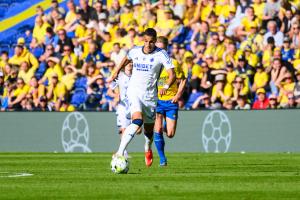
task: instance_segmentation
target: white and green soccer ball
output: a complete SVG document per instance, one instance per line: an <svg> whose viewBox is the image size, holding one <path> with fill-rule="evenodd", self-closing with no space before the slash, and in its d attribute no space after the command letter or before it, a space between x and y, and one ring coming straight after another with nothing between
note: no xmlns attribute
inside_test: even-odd
<svg viewBox="0 0 300 200"><path fill-rule="evenodd" d="M120 174L126 174L129 170L129 161L123 156L116 156L112 158L111 165L111 169L113 173Z"/></svg>

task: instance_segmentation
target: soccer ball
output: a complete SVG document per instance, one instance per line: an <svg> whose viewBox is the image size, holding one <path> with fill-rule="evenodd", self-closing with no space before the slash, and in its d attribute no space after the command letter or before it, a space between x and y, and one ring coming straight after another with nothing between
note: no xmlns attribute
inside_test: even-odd
<svg viewBox="0 0 300 200"><path fill-rule="evenodd" d="M111 165L111 169L113 173L120 174L126 174L129 170L129 161L123 156L116 156L112 158Z"/></svg>

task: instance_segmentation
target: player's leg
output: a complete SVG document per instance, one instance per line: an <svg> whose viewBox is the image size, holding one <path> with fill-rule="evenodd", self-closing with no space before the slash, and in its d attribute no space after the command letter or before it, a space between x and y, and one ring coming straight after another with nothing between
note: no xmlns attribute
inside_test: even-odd
<svg viewBox="0 0 300 200"><path fill-rule="evenodd" d="M119 148L117 152L117 155L124 155L124 150L125 150L127 146L133 138L135 134L136 134L138 130L143 124L142 113L140 112L134 112L132 116L132 123L126 128L122 137L121 142Z"/></svg>
<svg viewBox="0 0 300 200"><path fill-rule="evenodd" d="M177 123L178 115L178 104L175 104L170 102L167 109L165 114L166 130L166 134L169 138L173 138L175 135Z"/></svg>
<svg viewBox="0 0 300 200"><path fill-rule="evenodd" d="M152 165L153 159L153 155L151 145L152 147L153 137L153 133L155 118L155 113L156 103L154 102L148 102L146 101L143 106L143 112L144 126L145 144L145 163L148 167Z"/></svg>
<svg viewBox="0 0 300 200"><path fill-rule="evenodd" d="M173 138L175 135L177 123L177 118L173 119L175 118L172 119L168 117L166 117L166 134L168 138Z"/></svg>
<svg viewBox="0 0 300 200"><path fill-rule="evenodd" d="M118 150L116 154L119 155L124 155L124 151L134 136L143 124L142 107L141 103L139 99L140 98L132 98L130 102L131 102L130 108L132 121L131 120L131 124L127 127L126 128L122 137L122 139Z"/></svg>
<svg viewBox="0 0 300 200"><path fill-rule="evenodd" d="M164 128L165 125L161 128L166 130L166 135L170 138L174 137L176 130L177 121L178 115L178 105L173 103L169 101L167 101L166 103L165 101L164 112L164 116L165 120L164 121L166 124L166 128ZM163 149L162 150L163 156L161 156L160 165L162 166L166 166L167 164L167 159L165 156L164 151L164 147L165 145L163 145ZM163 139L163 136L160 137ZM164 144L164 142L162 143Z"/></svg>
<svg viewBox="0 0 300 200"><path fill-rule="evenodd" d="M152 165L153 159L152 147L153 137L153 133L154 123L145 123L144 126L145 145L144 147L145 149L145 163L148 167Z"/></svg>
<svg viewBox="0 0 300 200"><path fill-rule="evenodd" d="M161 166L165 166L167 162L167 160L164 151L165 143L163 133L163 125L164 115L160 113L156 113L156 117L154 129L154 140L155 144L160 160L160 164ZM160 112L160 110L157 106L157 112Z"/></svg>
<svg viewBox="0 0 300 200"><path fill-rule="evenodd" d="M117 107L116 113L117 115L117 122L118 130L120 137L120 142L122 139L122 135L123 137L126 128L130 125L131 121L130 117L130 113L128 113L129 108L124 105L125 104L119 103ZM128 153L126 149L125 148L124 153L125 158L128 158Z"/></svg>

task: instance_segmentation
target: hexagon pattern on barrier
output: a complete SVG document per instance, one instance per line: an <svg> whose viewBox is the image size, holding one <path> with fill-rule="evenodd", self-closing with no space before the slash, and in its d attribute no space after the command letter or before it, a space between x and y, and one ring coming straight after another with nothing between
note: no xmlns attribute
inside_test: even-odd
<svg viewBox="0 0 300 200"><path fill-rule="evenodd" d="M62 144L65 152L92 152L90 148L88 147L89 139L89 127L86 119L83 114L82 114L78 112L72 112L66 117L63 123L61 134Z"/></svg>
<svg viewBox="0 0 300 200"><path fill-rule="evenodd" d="M230 146L232 134L231 129L231 124L228 117L227 116L224 112L220 111L211 111L206 117L203 123L202 128L202 141L205 152L212 152L216 153L223 152L227 152Z"/></svg>

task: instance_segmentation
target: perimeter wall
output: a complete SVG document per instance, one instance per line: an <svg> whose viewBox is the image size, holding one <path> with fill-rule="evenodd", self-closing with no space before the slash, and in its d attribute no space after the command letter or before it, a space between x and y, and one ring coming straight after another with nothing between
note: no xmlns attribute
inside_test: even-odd
<svg viewBox="0 0 300 200"><path fill-rule="evenodd" d="M183 111L179 113L179 118L176 136L172 139L166 139L166 150L172 152L300 152L300 110L269 110L267 111ZM115 152L119 143L119 136L117 132L115 113L87 112L62 113L8 112L6 113L0 113L0 152L82 152ZM129 151L134 152L143 152L143 147L144 137L141 135L135 137L133 141L129 146Z"/></svg>

